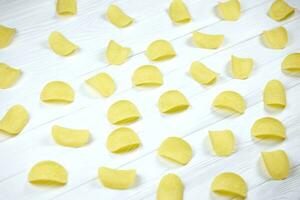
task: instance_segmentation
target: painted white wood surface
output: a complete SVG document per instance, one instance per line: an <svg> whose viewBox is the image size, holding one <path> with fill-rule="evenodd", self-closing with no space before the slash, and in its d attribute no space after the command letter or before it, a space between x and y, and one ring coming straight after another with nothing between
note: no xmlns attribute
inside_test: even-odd
<svg viewBox="0 0 300 200"><path fill-rule="evenodd" d="M112 1L90 0L78 0L78 16L63 19L55 15L55 1L51 0L38 1L0 0L0 24L18 28L18 34L11 46L0 51L0 61L22 69L24 73L22 78L13 88L0 91L0 115L4 114L9 107L17 103L23 104L30 112L31 120L22 133L15 137L0 134L0 199L58 199L62 200L69 199L133 199L155 199L155 190L161 176L166 173L173 172L181 176L186 186L184 199L221 199L211 194L209 188L212 180L219 172L232 171L241 174L249 185L248 199L289 199L293 200L300 199L300 135L300 110L300 78L284 74L280 70L281 61L287 54L300 51L300 15L298 11L290 18L281 22L275 22L266 15L272 0L242 0L243 14L240 20L235 22L226 22L219 19L213 10L218 0L185 0L194 19L191 23L184 25L174 25L166 13L170 0L126 0ZM136 104L142 115L142 119L130 126L138 133L144 146L133 152L123 155L112 155L105 148L106 137L115 127L106 120L106 112L110 104L119 99L130 99ZM161 88L143 90L132 88L131 79L132 72L141 65L150 63L144 55L144 50L151 41L161 38L169 39L177 52L177 57L169 61L155 63L164 74L165 83ZM69 172L69 182L66 186L58 188L37 187L27 183L27 174L33 164L44 159L55 160L64 165ZM158 146L166 137L174 135L184 137L192 145L194 153L192 161L185 167L175 166L158 158L156 152ZM271 181L261 170L259 159L260 152L279 148L286 150L290 158L292 167L291 177L283 181ZM121 191L104 188L97 179L97 168L104 165L124 169L133 168L137 170L139 179L137 185L132 189ZM251 140L250 127L257 118L270 115L283 121L287 129L288 139L282 143L269 143ZM49 132L54 124L75 128L87 128L92 132L93 141L85 147L76 150L55 145ZM76 101L68 106L47 105L39 102L39 93L44 84L52 80L61 80L69 82L76 91ZM249 107L243 116L233 116L220 114L211 109L211 102L218 93L228 89L236 90L244 96ZM208 130L216 130L225 128L231 129L237 137L237 152L228 158L220 158L213 155L208 148L207 135ZM265 110L262 101L262 90L267 81L273 79L280 79L287 88L288 107L283 112L272 112ZM185 112L171 116L161 115L157 108L156 103L160 94L169 89L179 89L187 96L191 104L191 108ZM83 84L84 80L101 71L109 73L115 79L118 88L116 94L109 98L103 98L94 94ZM52 53L47 46L48 35L55 30L60 31L82 48L72 57L62 58ZM283 25L288 30L290 39L288 46L283 50L272 50L264 47L259 38L261 31ZM199 60L219 73L219 80L214 86L203 87L191 79L187 73L191 62ZM134 54L123 66L110 66L106 64L104 54L107 43L112 39L132 48ZM252 57L255 61L254 72L250 78L243 81L232 79L228 71L228 63L232 54L239 56ZM220 33L225 35L225 44L219 50L207 50L196 48L191 43L191 33L196 30L211 33ZM116 3L137 20L133 25L124 29L119 29L108 23L104 16L105 9L112 3ZM299 10L300 0L288 0L287 2Z"/></svg>

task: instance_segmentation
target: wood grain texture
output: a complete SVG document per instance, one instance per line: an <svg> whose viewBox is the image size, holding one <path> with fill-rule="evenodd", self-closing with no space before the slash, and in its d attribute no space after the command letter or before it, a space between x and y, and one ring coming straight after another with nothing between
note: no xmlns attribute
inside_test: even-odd
<svg viewBox="0 0 300 200"><path fill-rule="evenodd" d="M0 61L22 69L24 73L22 79L12 89L0 91L0 116L11 106L21 102L30 112L31 120L22 133L16 137L10 137L4 134L0 134L0 199L58 199L62 200L87 199L127 199L131 200L146 199L154 199L157 185L162 175L173 171L181 176L186 186L184 199L221 199L210 193L210 183L217 174L223 171L237 172L244 177L249 187L248 199L284 199L295 200L300 199L300 159L298 151L300 144L299 130L300 116L299 110L300 86L299 77L283 74L280 69L281 62L287 54L300 51L300 16L298 10L293 16L282 22L275 22L266 15L272 0L241 1L243 12L241 19L235 22L222 21L216 16L214 8L218 0L185 0L190 10L193 21L185 25L175 25L170 21L167 11L170 2L166 0L132 0L104 1L94 0L78 1L78 16L63 19L55 15L55 0L8 1L0 0L0 24L18 28L18 34L10 47L0 50ZM124 155L114 155L109 153L105 147L106 138L115 127L106 120L106 111L112 103L120 99L130 99L136 104L142 115L142 120L129 126L137 132L142 142L142 147L135 151ZM59 188L38 187L27 183L27 174L33 164L44 159L56 160L69 170L69 182L66 186ZM194 153L193 159L187 166L181 167L175 166L158 158L156 150L160 143L168 136L182 136L192 145ZM259 159L260 152L279 148L285 150L290 157L292 168L290 177L283 181L272 181L261 170ZM283 121L287 129L287 140L282 143L269 143L251 140L250 129L255 120L266 115L273 116ZM124 169L135 168L138 174L138 183L134 188L121 191L104 188L97 179L97 169L102 165ZM66 106L48 105L40 102L39 94L44 84L52 80L62 80L68 82L76 91L75 103ZM74 149L58 146L51 138L51 128L54 124L75 128L88 128L92 134L92 142L85 147ZM220 92L228 89L235 90L245 97L248 109L245 114L239 117L217 113L211 107L212 100ZM237 137L237 152L227 158L214 157L208 147L207 135L209 130L226 129L231 129ZM287 90L287 108L281 112L271 112L265 109L262 102L262 90L269 79L281 79ZM137 67L149 63L158 66L164 75L164 85L158 88L144 90L133 88L130 77ZM160 94L169 89L179 89L189 100L192 107L185 112L171 116L161 115L156 105ZM99 72L107 72L115 79L117 86L116 94L109 98L102 98L89 91L83 81ZM150 42L161 38L170 40L177 53L176 57L169 61L154 63L149 62L143 53ZM52 31L59 31L80 47L80 51L71 57L63 58L54 54L47 46L47 38ZM288 30L290 39L287 47L282 50L274 50L264 47L260 40L261 31L283 25ZM104 56L106 46L111 39L132 48L134 55L122 66L111 66L106 63ZM193 80L187 73L192 61L201 61L219 74L217 83L209 87L203 87ZM242 81L231 78L228 68L231 55L254 58L255 63L254 70L249 79ZM225 35L225 44L219 50L206 50L193 47L190 34L194 31L221 34ZM112 3L116 3L137 20L131 27L119 29L110 24L105 18L105 9ZM300 4L299 0L286 0L291 5L299 10Z"/></svg>

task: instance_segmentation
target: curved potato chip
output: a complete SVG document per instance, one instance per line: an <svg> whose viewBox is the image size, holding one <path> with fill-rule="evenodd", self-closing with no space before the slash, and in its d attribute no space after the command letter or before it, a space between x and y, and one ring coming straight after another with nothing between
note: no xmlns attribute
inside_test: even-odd
<svg viewBox="0 0 300 200"><path fill-rule="evenodd" d="M109 109L108 108L107 116L108 120L113 124L120 125L130 123L137 121L140 117L140 114L138 110L135 105L131 102L127 100L120 100L111 105Z"/></svg>
<svg viewBox="0 0 300 200"><path fill-rule="evenodd" d="M74 53L78 48L78 46L77 46L70 41L61 34L62 33L56 32L52 32L49 37L48 40L50 46L53 51L57 54L63 56L68 56Z"/></svg>
<svg viewBox="0 0 300 200"><path fill-rule="evenodd" d="M287 4L284 0L275 0L272 4L268 12L268 15L273 19L277 21L280 21L286 19L286 18L294 13L295 9Z"/></svg>
<svg viewBox="0 0 300 200"><path fill-rule="evenodd" d="M40 97L43 102L52 103L69 103L73 102L75 94L74 93L73 89L67 83L60 81L54 81L47 83L44 87L41 93Z"/></svg>
<svg viewBox="0 0 300 200"><path fill-rule="evenodd" d="M221 195L222 195L245 198L247 195L247 191L248 191L246 182L245 182L243 178L237 174L230 172L224 172L226 173L222 173L215 177L215 178L212 183L211 188L212 191Z"/></svg>
<svg viewBox="0 0 300 200"><path fill-rule="evenodd" d="M163 157L174 162L178 163L182 165L186 165L192 158L192 149L190 145L184 140L178 137L169 137L163 141L158 150L158 154Z"/></svg>
<svg viewBox="0 0 300 200"><path fill-rule="evenodd" d="M157 200L183 200L184 189L184 185L179 177L175 174L167 174L161 179L157 190Z"/></svg>
<svg viewBox="0 0 300 200"><path fill-rule="evenodd" d="M251 58L240 58L232 55L231 58L231 71L233 78L238 79L247 79L251 73L253 68L253 59Z"/></svg>
<svg viewBox="0 0 300 200"><path fill-rule="evenodd" d="M147 56L149 60L156 61L160 61L170 59L176 56L176 52L174 50L172 46L168 41L164 40L156 40L149 45L146 52L146 56Z"/></svg>
<svg viewBox="0 0 300 200"><path fill-rule="evenodd" d="M123 28L128 26L132 23L134 19L124 13L118 6L114 5L110 5L107 10L106 14L109 21L116 26L120 28Z"/></svg>
<svg viewBox="0 0 300 200"><path fill-rule="evenodd" d="M232 91L226 91L222 92L215 98L213 102L213 106L220 109L224 109L229 111L237 113L242 114L245 112L246 106L245 100L243 98L239 93Z"/></svg>
<svg viewBox="0 0 300 200"><path fill-rule="evenodd" d="M94 89L103 96L106 97L110 96L115 92L116 88L115 82L114 81L109 74L105 73L100 73L94 76L93 76L87 80L86 79L86 83Z"/></svg>
<svg viewBox="0 0 300 200"><path fill-rule="evenodd" d="M106 145L108 150L111 152L116 153L122 153L131 151L139 147L141 142L140 141L139 137L137 135L132 129L124 127L123 127L116 129L108 136Z"/></svg>
<svg viewBox="0 0 300 200"><path fill-rule="evenodd" d="M282 63L281 66L282 70L284 70L288 72L297 73L299 73L300 71L300 53L293 53L291 54L290 54L286 57L285 58Z"/></svg>
<svg viewBox="0 0 300 200"><path fill-rule="evenodd" d="M212 84L216 81L217 77L217 74L213 71L211 70L203 64L199 62L193 62L191 66L189 71L193 79L197 81L197 82L201 84L208 85Z"/></svg>
<svg viewBox="0 0 300 200"><path fill-rule="evenodd" d="M16 33L16 29L7 27L6 26L0 25L0 49L9 46L9 45L12 41Z"/></svg>
<svg viewBox="0 0 300 200"><path fill-rule="evenodd" d="M239 19L241 14L241 8L239 0L229 0L225 2L219 2L217 6L217 10L219 15L222 19L231 21L235 21Z"/></svg>
<svg viewBox="0 0 300 200"><path fill-rule="evenodd" d="M134 186L136 179L136 170L118 170L105 167L101 167L98 171L98 176L100 180L104 186L113 189L126 189Z"/></svg>
<svg viewBox="0 0 300 200"><path fill-rule="evenodd" d="M289 160L287 154L282 150L274 150L276 151L266 152L262 152L261 155L264 162L264 164L268 172L268 173L273 179L278 180L282 180L288 177L289 171Z"/></svg>
<svg viewBox="0 0 300 200"><path fill-rule="evenodd" d="M63 166L56 162L52 161L41 161L34 165L31 169L28 175L28 181L33 184L44 185L64 185L67 183L68 179L68 174L66 170Z"/></svg>
<svg viewBox="0 0 300 200"><path fill-rule="evenodd" d="M288 33L286 29L283 27L281 26L270 30L264 31L263 30L262 38L264 43L266 47L274 49L281 49L285 48L288 42Z"/></svg>
<svg viewBox="0 0 300 200"><path fill-rule="evenodd" d="M190 13L189 12L185 4L182 0L172 0L172 1L169 7L169 15L172 21L176 23L188 23L191 19Z"/></svg>
<svg viewBox="0 0 300 200"><path fill-rule="evenodd" d="M20 133L26 125L28 122L30 117L28 111L21 105L15 105L11 107L0 121L0 130L4 132L12 135L16 135Z"/></svg>
<svg viewBox="0 0 300 200"><path fill-rule="evenodd" d="M283 140L286 138L285 129L284 125L278 120L272 117L263 117L265 118L258 119L253 125L251 129L251 133L254 137L262 139L272 139Z"/></svg>
<svg viewBox="0 0 300 200"><path fill-rule="evenodd" d="M235 148L235 139L233 134L231 130L224 130L220 131L209 131L209 135L210 141L212 145L214 151L217 156L228 156L232 154L234 152Z"/></svg>
<svg viewBox="0 0 300 200"><path fill-rule="evenodd" d="M0 80L0 89L6 89L10 87L15 84L20 77L21 75L21 70L17 69L14 68L9 66L4 63L0 63L0 75L1 73Z"/></svg>
<svg viewBox="0 0 300 200"><path fill-rule="evenodd" d="M193 41L196 46L200 48L211 49L216 49L220 47L224 41L224 35L219 34L215 35L211 34L206 34L198 32L193 32Z"/></svg>
<svg viewBox="0 0 300 200"><path fill-rule="evenodd" d="M170 114L183 111L187 109L189 107L189 103L185 96L179 91L177 90L169 90L161 95L158 102L158 105L160 112Z"/></svg>
<svg viewBox="0 0 300 200"><path fill-rule="evenodd" d="M144 65L135 70L132 77L132 81L135 86L150 87L154 87L159 86L163 84L163 76L159 69L155 66L151 65Z"/></svg>
<svg viewBox="0 0 300 200"><path fill-rule="evenodd" d="M76 0L57 0L57 3L56 8L57 14L66 16L67 15L75 15L77 12L77 4Z"/></svg>
<svg viewBox="0 0 300 200"><path fill-rule="evenodd" d="M66 128L59 126L53 126L52 129L52 136L56 143L63 146L72 147L79 147L83 146L89 142L90 136L90 132L87 130L82 130Z"/></svg>
<svg viewBox="0 0 300 200"><path fill-rule="evenodd" d="M274 108L284 109L286 106L286 96L285 89L282 83L278 80L270 80L266 85L264 89L263 95L264 103L267 106Z"/></svg>
<svg viewBox="0 0 300 200"><path fill-rule="evenodd" d="M131 53L131 49L129 48L124 47L115 42L116 41L111 40L108 45L107 49L106 50L106 57L109 64L120 65L124 63L128 58Z"/></svg>

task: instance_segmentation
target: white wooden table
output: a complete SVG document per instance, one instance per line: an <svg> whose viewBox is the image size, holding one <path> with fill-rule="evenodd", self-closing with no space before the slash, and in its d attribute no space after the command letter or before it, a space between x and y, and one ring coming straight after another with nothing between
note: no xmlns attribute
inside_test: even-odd
<svg viewBox="0 0 300 200"><path fill-rule="evenodd" d="M214 177L221 172L230 171L240 174L246 181L249 187L248 200L300 200L300 78L282 74L280 66L283 59L288 53L300 52L300 15L298 11L290 18L281 22L276 22L269 18L266 13L273 0L241 0L243 13L239 21L233 22L222 21L216 15L214 10L217 0L186 0L193 19L191 23L184 25L175 25L170 21L167 11L170 0L78 0L78 16L63 19L55 14L55 0L0 0L0 23L17 29L18 33L12 44L7 48L0 50L0 61L22 69L23 75L20 81L12 88L0 91L0 116L4 114L9 107L15 104L23 104L30 112L31 120L22 133L13 138L0 133L0 200L32 200L39 199L71 200L84 199L121 200L155 199L155 193L158 182L164 174L172 172L180 175L185 184L185 199L192 200L221 199L210 193L210 184ZM108 152L105 146L107 136L115 127L106 120L106 112L110 104L120 99L130 99L136 104L142 115L142 119L130 125L138 134L142 142L142 147L131 153L123 155L114 155ZM165 84L159 88L144 90L133 88L131 82L131 75L136 68L149 62L143 53L150 42L162 38L171 41L177 53L175 58L165 62L153 63L163 71ZM27 182L27 174L31 167L40 160L54 160L65 166L69 173L69 181L66 186L57 188L41 187L32 185ZM185 138L193 147L193 158L187 166L176 166L158 158L156 150L160 143L168 136L179 136ZM274 149L284 149L288 154L291 164L291 172L289 177L282 181L271 181L261 169L259 158L261 151L269 151ZM127 190L111 190L103 187L97 178L97 169L101 166L124 169L135 168L138 174L138 182L135 187ZM281 143L254 141L250 135L250 129L254 121L264 116L273 116L281 120L287 128L287 139ZM76 149L67 148L55 144L50 134L53 124L74 128L85 128L90 130L93 138L89 145ZM211 103L216 94L226 89L235 90L245 97L248 107L245 114L241 116L220 115L212 110ZM53 80L67 81L76 91L76 98L74 103L62 106L40 103L39 94L44 84ZM230 157L222 158L212 155L208 147L207 130L231 129L237 137L237 151ZM286 86L288 107L281 112L270 112L265 109L262 100L262 91L267 81L279 78ZM159 113L156 103L160 94L169 89L178 89L184 93L191 103L191 108L182 113L170 116L166 116ZM115 79L118 89L111 98L103 98L90 92L84 84L84 80L99 72L107 72ZM50 33L55 30L61 32L81 48L74 56L63 58L54 54L47 46L47 39ZM283 50L274 50L264 47L260 40L261 31L283 25L288 30L290 39L287 47ZM252 76L244 81L232 79L228 72L228 64L232 54L243 57L252 57L255 61L255 67ZM214 86L203 87L190 78L187 72L191 63L198 60L219 73L219 80ZM133 56L122 66L108 66L104 56L106 46L111 39L132 48ZM208 50L196 48L191 43L191 33L197 30L208 33L219 33L225 35L225 44L219 50ZM136 20L129 28L119 29L110 24L105 18L104 14L107 6L114 2ZM288 3L300 10L300 0L287 0Z"/></svg>

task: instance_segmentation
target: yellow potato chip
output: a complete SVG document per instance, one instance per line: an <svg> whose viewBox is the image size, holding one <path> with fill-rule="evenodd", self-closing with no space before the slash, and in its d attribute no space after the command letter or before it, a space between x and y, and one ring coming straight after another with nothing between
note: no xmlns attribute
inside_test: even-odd
<svg viewBox="0 0 300 200"><path fill-rule="evenodd" d="M1 25L0 26L0 49L9 46L13 39L16 33L16 29L8 27Z"/></svg>
<svg viewBox="0 0 300 200"><path fill-rule="evenodd" d="M229 111L240 114L242 114L245 112L246 108L246 103L244 99L241 95L236 92L232 91L223 91L225 92L221 92L217 97L216 96L213 102L213 106L219 109L223 109Z"/></svg>
<svg viewBox="0 0 300 200"><path fill-rule="evenodd" d="M109 64L120 65L124 63L128 58L131 53L131 49L129 48L124 47L116 43L115 41L111 40L108 45L107 49L106 50L106 57Z"/></svg>
<svg viewBox="0 0 300 200"><path fill-rule="evenodd" d="M106 14L109 21L116 26L120 28L123 28L129 26L134 20L134 19L124 13L118 6L114 5L110 5L107 10Z"/></svg>
<svg viewBox="0 0 300 200"><path fill-rule="evenodd" d="M134 186L136 179L136 170L118 170L105 167L101 167L98 171L98 176L100 180L104 186L113 189L127 189Z"/></svg>
<svg viewBox="0 0 300 200"><path fill-rule="evenodd" d="M0 63L0 89L6 89L14 85L20 77L22 72L21 71L21 70L11 67L4 63Z"/></svg>
<svg viewBox="0 0 300 200"><path fill-rule="evenodd" d="M57 54L63 56L68 56L74 53L78 48L78 46L77 46L70 41L61 34L62 33L56 32L52 32L49 37L48 40L50 46L53 51Z"/></svg>
<svg viewBox="0 0 300 200"><path fill-rule="evenodd" d="M264 103L265 105L273 108L284 109L286 106L286 94L285 89L282 83L278 80L270 80L266 85L264 89L263 96Z"/></svg>
<svg viewBox="0 0 300 200"><path fill-rule="evenodd" d="M190 13L189 12L185 4L182 0L172 0L172 1L169 7L169 15L172 21L176 23L186 23L190 21L191 19Z"/></svg>
<svg viewBox="0 0 300 200"><path fill-rule="evenodd" d="M251 73L253 68L253 59L251 58L243 58L237 57L232 55L231 58L231 71L233 78L238 79L247 79Z"/></svg>
<svg viewBox="0 0 300 200"><path fill-rule="evenodd" d="M193 79L197 81L197 82L201 84L208 85L212 84L216 81L217 77L217 73L211 70L203 64L199 62L193 62L191 66L189 71Z"/></svg>
<svg viewBox="0 0 300 200"><path fill-rule="evenodd" d="M287 4L284 0L275 0L272 4L268 12L268 15L273 19L277 21L280 21L286 19L286 18L294 13L295 9Z"/></svg>
<svg viewBox="0 0 300 200"><path fill-rule="evenodd" d="M158 105L160 112L170 114L183 111L187 109L190 106L188 101L186 98L180 91L176 90L169 90L161 95L158 102Z"/></svg>
<svg viewBox="0 0 300 200"><path fill-rule="evenodd" d="M163 84L163 76L159 69L155 66L151 65L144 65L135 70L132 77L132 81L135 86L148 87L155 87L159 86Z"/></svg>
<svg viewBox="0 0 300 200"><path fill-rule="evenodd" d="M158 150L158 154L163 157L171 161L178 163L182 165L186 165L192 158L192 149L190 145L184 140L178 137L169 137L163 141Z"/></svg>
<svg viewBox="0 0 300 200"><path fill-rule="evenodd" d="M286 57L285 58L282 63L281 66L282 70L293 73L300 73L300 53L294 53L290 54Z"/></svg>
<svg viewBox="0 0 300 200"><path fill-rule="evenodd" d="M57 186L66 184L68 180L68 174L66 170L63 166L56 162L52 161L41 161L34 165L30 171L28 175L28 181L33 184L44 185L48 185L52 186L53 185Z"/></svg>
<svg viewBox="0 0 300 200"><path fill-rule="evenodd" d="M289 173L289 160L287 154L282 150L274 150L276 151L266 152L262 152L261 155L265 166L268 172L268 173L272 178L273 179L278 180L282 180L287 178Z"/></svg>
<svg viewBox="0 0 300 200"><path fill-rule="evenodd" d="M60 81L54 81L47 83L44 87L41 93L40 98L43 102L52 103L70 103L74 101L74 97L75 95L73 89L67 83Z"/></svg>
<svg viewBox="0 0 300 200"><path fill-rule="evenodd" d="M200 48L211 49L216 49L220 47L224 41L224 35L217 34L217 35L210 34L206 34L198 32L193 32L193 41L196 46Z"/></svg>
<svg viewBox="0 0 300 200"><path fill-rule="evenodd" d="M80 147L85 145L89 142L90 138L90 134L89 130L84 130L72 129L59 126L56 126L56 125L52 127L52 136L56 143L63 146L72 147Z"/></svg>
<svg viewBox="0 0 300 200"><path fill-rule="evenodd" d="M109 136L108 136L106 145L108 150L111 152L116 153L122 153L131 151L139 147L141 143L139 138L138 136L132 129L124 127L123 127L115 129Z"/></svg>
<svg viewBox="0 0 300 200"><path fill-rule="evenodd" d="M77 12L77 1L75 0L57 0L56 10L57 14L66 16L69 15L75 15Z"/></svg>
<svg viewBox="0 0 300 200"><path fill-rule="evenodd" d="M120 100L111 105L109 109L108 108L107 117L108 119L112 124L119 125L131 123L136 121L140 118L140 114L138 110L135 105L131 102L127 100Z"/></svg>
<svg viewBox="0 0 300 200"><path fill-rule="evenodd" d="M176 52L174 50L172 46L168 41L164 40L156 40L149 45L146 52L146 56L147 56L149 60L154 61L160 61L170 59L176 56Z"/></svg>
<svg viewBox="0 0 300 200"><path fill-rule="evenodd" d="M184 189L184 185L181 180L180 177L175 174L166 174L161 180L158 187L157 192L157 200L183 200Z"/></svg>
<svg viewBox="0 0 300 200"><path fill-rule="evenodd" d="M228 156L232 154L234 152L235 148L235 138L231 130L222 130L220 131L209 131L209 135L210 141L212 145L214 151L217 156Z"/></svg>
<svg viewBox="0 0 300 200"><path fill-rule="evenodd" d="M218 194L223 195L229 196L233 197L246 198L248 189L247 190L247 185L243 178L237 174L230 172L224 172L226 173L222 173L215 177L215 178L212 183L211 188L212 191Z"/></svg>
<svg viewBox="0 0 300 200"><path fill-rule="evenodd" d="M225 20L231 21L235 21L239 19L241 14L241 8L239 0L229 0L225 2L219 2L217 6L217 10L220 17Z"/></svg>
<svg viewBox="0 0 300 200"><path fill-rule="evenodd" d="M20 133L26 125L28 122L30 117L28 111L21 105L15 105L11 107L0 121L0 130L4 132L12 135L16 135Z"/></svg>
<svg viewBox="0 0 300 200"><path fill-rule="evenodd" d="M116 88L115 82L114 81L109 74L105 73L100 73L94 76L93 76L87 80L86 79L86 83L94 89L103 96L106 97L110 96L115 92Z"/></svg>
<svg viewBox="0 0 300 200"><path fill-rule="evenodd" d="M284 125L278 120L272 117L263 117L265 118L258 119L253 125L251 129L251 132L252 136L261 139L270 139L283 140L286 138L285 129Z"/></svg>
<svg viewBox="0 0 300 200"><path fill-rule="evenodd" d="M283 27L281 26L270 30L264 31L263 30L262 39L266 47L274 49L284 49L286 46L288 42L288 33L286 29Z"/></svg>

